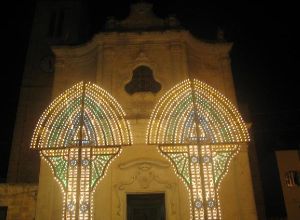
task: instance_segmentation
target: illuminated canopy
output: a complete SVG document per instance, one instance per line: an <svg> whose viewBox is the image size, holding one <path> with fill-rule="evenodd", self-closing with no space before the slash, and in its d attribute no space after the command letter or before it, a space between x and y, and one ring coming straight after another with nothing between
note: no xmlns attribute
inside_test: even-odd
<svg viewBox="0 0 300 220"><path fill-rule="evenodd" d="M209 144L249 142L249 135L246 126L239 113L231 102L219 92L210 86L195 79L192 81L186 80L179 84L169 91L162 97L152 113L148 129L147 142L149 144L190 144L192 141ZM193 139L192 134L195 129L196 123L198 127L197 129L198 135L197 140Z"/></svg>
<svg viewBox="0 0 300 220"><path fill-rule="evenodd" d="M113 97L104 90L98 86L90 83L85 83L81 82L66 91L57 98L51 104L42 115L35 129L31 144L31 148L46 149L61 148L70 147L78 145L80 140L82 145L95 146L112 146L129 145L131 142L131 136L128 123L124 118L125 114L121 107Z"/></svg>
<svg viewBox="0 0 300 220"><path fill-rule="evenodd" d="M60 185L63 193L63 210L62 219L69 220L89 220L93 218L93 193L99 180L104 177L107 167L116 156L120 154L121 150L121 146L130 145L132 140L129 124L125 118L125 114L121 107L113 97L104 90L94 84L81 82L66 91L53 101L40 118L34 132L31 144L31 148L40 150L41 157L46 160L51 167L56 179Z"/></svg>
<svg viewBox="0 0 300 220"><path fill-rule="evenodd" d="M175 171L185 184L189 192L190 198L190 219L197 220L218 220L222 219L220 202L218 192L222 179L226 175L231 160L238 152L242 144L249 141L249 135L245 124L233 104L220 93L213 88L206 84L195 79L193 80L186 80L169 90L160 100L153 111L148 126L148 130L146 140L148 144L158 145L158 150L173 164Z"/></svg>

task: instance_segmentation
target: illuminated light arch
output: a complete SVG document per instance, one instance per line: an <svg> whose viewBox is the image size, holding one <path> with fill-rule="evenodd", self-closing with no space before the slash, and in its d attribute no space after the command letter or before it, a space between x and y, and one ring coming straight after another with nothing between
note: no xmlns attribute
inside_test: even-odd
<svg viewBox="0 0 300 220"><path fill-rule="evenodd" d="M157 145L159 150L173 165L177 174L182 178L190 193L190 202L191 218L195 220L214 219L221 219L221 214L220 203L218 193L221 181L227 172L231 160L238 152L241 145L250 141L249 135L246 125L234 105L222 94L210 86L196 79L192 80L188 79L176 85L163 96L159 101L152 112L148 127L146 138L146 144Z"/></svg>
<svg viewBox="0 0 300 220"><path fill-rule="evenodd" d="M246 126L239 113L231 102L223 95L210 86L195 79L192 84L190 80L186 80L177 85L165 94L160 100L153 111L150 120L148 128L147 139L147 144L174 144L179 143L181 144L190 143L190 137L188 136L190 133L191 124L198 118L199 124L203 137L202 142L215 143L232 143L249 141L249 135Z"/></svg>
<svg viewBox="0 0 300 220"><path fill-rule="evenodd" d="M39 150L42 158L47 161L50 165L56 179L59 183L64 194L63 209L63 219L72 220L89 220L93 218L93 193L99 180L105 176L106 169L111 162L121 151L121 146L132 145L132 137L129 123L126 119L125 113L116 100L107 92L95 84L80 82L67 90L54 100L41 116L34 131L31 143L31 148Z"/></svg>
<svg viewBox="0 0 300 220"><path fill-rule="evenodd" d="M79 138L80 122L83 116L83 126L86 134L84 143L89 145L102 146L130 145L132 139L128 123L125 119L125 113L116 100L107 92L98 86L90 83L84 83L82 82L75 85L56 98L41 116L34 132L31 144L31 148L48 149L67 147L71 145L77 144L75 140ZM84 104L84 110L82 113L82 105Z"/></svg>

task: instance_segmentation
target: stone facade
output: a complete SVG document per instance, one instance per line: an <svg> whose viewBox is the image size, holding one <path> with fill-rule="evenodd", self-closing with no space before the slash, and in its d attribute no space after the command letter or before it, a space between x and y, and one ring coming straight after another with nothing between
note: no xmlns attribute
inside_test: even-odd
<svg viewBox="0 0 300 220"><path fill-rule="evenodd" d="M57 60L52 93L54 98L79 81L90 81L99 85L110 93L123 107L131 124L134 141L134 146L124 147L120 156L116 158L108 169L105 177L98 185L94 195L94 213L95 219L126 219L126 204L125 195L129 193L147 193L164 192L166 196L167 219L190 220L188 193L184 184L176 175L174 170L169 161L160 154L155 146L147 146L144 142L150 115L156 103L166 92L178 83L188 78L196 78L214 87L236 104L235 91L232 78L229 54L232 44L221 42L209 43L195 38L186 30L153 31L134 32L130 31L121 32L111 31L97 34L90 42L76 47L62 46L53 48ZM231 164L227 175L222 184L220 195L224 219L256 219L256 213L249 167L247 145L244 145L241 151ZM40 189L38 198L37 219L61 219L61 193L58 185L52 177L51 170L46 163L42 161L40 177ZM141 92L130 95L124 89L125 85L131 80L133 70L142 64L152 69L155 80L161 84L162 88L158 93Z"/></svg>
<svg viewBox="0 0 300 220"><path fill-rule="evenodd" d="M170 31L163 32L121 33L112 32L110 33L101 33L95 36L92 41L83 46L73 47L54 47L53 50L56 56L57 62L56 70L53 85L53 97L56 97L65 90L81 80L94 82L106 90L118 100L130 118L149 118L150 113L154 106L162 95L176 84L188 78L197 78L219 90L234 103L236 103L235 94L231 72L229 53L232 45L229 43L208 43L195 39L189 32L184 30L178 31ZM161 90L157 94L145 93L137 93L130 96L124 89L125 85L131 80L133 70L140 65L144 65L148 66L153 70L154 78L163 85ZM147 105L146 109L143 107Z"/></svg>
<svg viewBox="0 0 300 220"><path fill-rule="evenodd" d="M36 202L37 196L38 186L33 184L0 184L0 206L8 207L6 220L35 220L35 212Z"/></svg>
<svg viewBox="0 0 300 220"><path fill-rule="evenodd" d="M75 46L59 46L51 47L56 59L54 74L46 93L53 99L72 86L80 81L93 82L108 91L120 104L126 112L132 128L134 142L132 146L123 147L121 154L113 160L112 164L107 168L106 175L98 184L94 194L94 219L126 219L126 193L152 193L163 192L166 196L166 219L190 220L189 195L186 186L177 175L170 162L159 153L156 146L146 145L145 140L150 115L159 99L172 87L186 79L195 78L210 85L226 96L233 104L237 105L233 81L229 53L233 44L224 42L206 42L192 36L188 31L181 29L177 21L172 18L164 20L155 17L146 3L140 3L132 7L132 14L123 22L109 21L106 32L97 34L87 43ZM248 157L248 144L243 144L240 152L231 162L228 173L224 179L219 193L221 202L222 215L224 219L232 219L256 220L256 213ZM36 213L36 220L51 220L62 219L62 207L63 195L58 184L55 180L51 169L46 162L42 161L40 165L39 186ZM135 68L142 65L147 66L153 71L154 79L161 84L161 89L158 93L140 92L130 95L124 90L125 86L132 78L132 73ZM12 176L25 176L36 163L27 163L23 160L17 166L13 155L11 169ZM46 104L38 102L42 99L43 94L35 90L30 92L42 97L36 99L39 110ZM16 167L20 167L24 163L27 167L21 175L21 170L15 173ZM29 123L35 124L38 117L33 113ZM33 130L33 126L24 125L23 129ZM28 112L21 106L19 112ZM20 145L19 150L25 147ZM17 128L16 135L20 133ZM34 167L35 172L39 167ZM25 98L28 102L31 98ZM22 139L16 138L17 142ZM146 28L141 30L141 26Z"/></svg>

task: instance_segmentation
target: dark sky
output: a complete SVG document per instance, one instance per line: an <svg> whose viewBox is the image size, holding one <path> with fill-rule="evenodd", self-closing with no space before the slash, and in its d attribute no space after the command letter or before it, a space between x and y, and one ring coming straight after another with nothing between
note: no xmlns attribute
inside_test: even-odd
<svg viewBox="0 0 300 220"><path fill-rule="evenodd" d="M231 55L233 72L239 102L248 106L250 117L253 123L253 135L252 139L256 144L266 204L267 215L284 215L283 201L280 193L278 175L274 151L280 149L299 149L300 140L300 119L299 90L300 85L298 59L296 61L296 46L298 46L299 34L295 34L299 30L297 5L286 1L264 1L257 3L253 3L245 1L230 1L172 0L153 0L154 10L158 16L165 17L169 14L176 14L182 25L188 29L197 37L207 39L215 39L218 26L224 29L226 40L234 42ZM25 62L26 52L30 34L35 2L34 0L12 1L2 8L2 20L5 25L1 27L2 41L2 57L1 96L2 103L1 107L0 158L0 177L5 178L10 148L18 98L20 84ZM104 4L102 0L94 1L88 1L92 26L91 32L98 32L103 26L106 17L112 15L122 20L128 15L130 2L137 1L120 1L110 0L108 4Z"/></svg>

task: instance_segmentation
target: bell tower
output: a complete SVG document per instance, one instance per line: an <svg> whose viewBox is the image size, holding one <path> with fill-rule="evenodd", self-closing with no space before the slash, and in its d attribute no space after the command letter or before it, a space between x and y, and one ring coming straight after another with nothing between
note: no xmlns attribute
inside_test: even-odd
<svg viewBox="0 0 300 220"><path fill-rule="evenodd" d="M55 57L50 48L53 45L72 45L82 43L86 38L88 33L87 26L87 15L85 5L80 1L37 1L30 39L28 49L21 86L17 113L10 156L10 160L7 178L8 182L22 183L23 182L37 182L39 169L39 156L29 151L30 141L35 124L38 118L49 103L51 98L53 78L55 69L54 68Z"/></svg>

